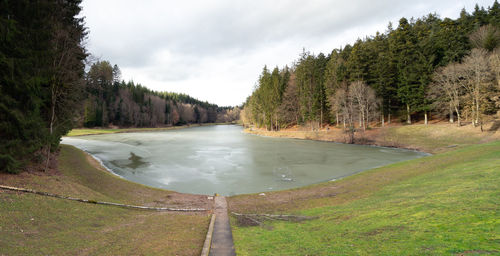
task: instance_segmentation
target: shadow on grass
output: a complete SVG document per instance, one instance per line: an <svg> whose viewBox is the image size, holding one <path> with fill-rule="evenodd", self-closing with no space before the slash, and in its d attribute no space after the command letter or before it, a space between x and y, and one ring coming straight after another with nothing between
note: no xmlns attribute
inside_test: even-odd
<svg viewBox="0 0 500 256"><path fill-rule="evenodd" d="M500 122L499 120L495 120L497 121L494 121L492 126L490 127L489 131L491 132L495 132L500 129Z"/></svg>

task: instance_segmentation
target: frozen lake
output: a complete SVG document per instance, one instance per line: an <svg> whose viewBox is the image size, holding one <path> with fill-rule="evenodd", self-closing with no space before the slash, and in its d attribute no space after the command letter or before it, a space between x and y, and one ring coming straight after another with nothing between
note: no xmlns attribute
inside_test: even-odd
<svg viewBox="0 0 500 256"><path fill-rule="evenodd" d="M62 143L73 145L95 156L109 169L116 174L126 179L151 186L185 193L230 195L288 189L344 177L365 170L397 162L425 156L427 154L407 150L290 139L262 137L243 133L241 126L224 125L218 126L196 127L176 130L156 132L125 133L63 138Z"/></svg>

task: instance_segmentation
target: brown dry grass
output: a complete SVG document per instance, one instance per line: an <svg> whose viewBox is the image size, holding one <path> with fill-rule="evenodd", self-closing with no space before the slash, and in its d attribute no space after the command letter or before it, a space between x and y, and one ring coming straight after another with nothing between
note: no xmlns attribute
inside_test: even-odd
<svg viewBox="0 0 500 256"><path fill-rule="evenodd" d="M401 169L402 162L384 168L382 173L374 169L344 179L340 182L328 182L285 191L269 192L264 196L254 195L239 195L228 198L228 204L231 211L246 213L287 213L328 205L336 205L367 197L386 185L413 177L435 169L440 166L444 167L456 160L447 154L440 154L432 158L413 160L412 168ZM496 123L491 122L484 126L486 131L482 132L477 128L470 126L458 127L452 124L440 123L425 125L421 124L404 126L393 125L388 127L370 129L362 133L358 133L356 137L356 143L413 149L431 153L442 153L471 145L500 140L500 131L496 129L492 130ZM345 142L342 129L336 128L324 129L320 131L309 131L296 127L276 132L267 131L260 129L246 129L245 132L266 136L341 142ZM475 155L471 154L466 157L473 159Z"/></svg>
<svg viewBox="0 0 500 256"><path fill-rule="evenodd" d="M26 188L57 194L101 201L109 201L122 203L135 204L157 207L200 208L206 208L211 209L212 203L203 195L186 194L154 188L124 180L110 173L103 167L95 159L72 146L62 145L62 151L59 157L59 168L57 171L45 172L25 172L18 174L10 174L0 173L0 184Z"/></svg>
<svg viewBox="0 0 500 256"><path fill-rule="evenodd" d="M121 208L110 206L88 204L30 194L15 193L0 190L0 255L144 255L194 255L200 253L208 227L211 212L180 213L148 211ZM33 189L57 194L94 200L160 207L185 208L213 208L212 201L201 195L183 194L149 187L124 180L109 173L96 161L81 151L71 146L63 145L58 160L58 170L47 172L24 172L18 175L0 174L0 184Z"/></svg>
<svg viewBox="0 0 500 256"><path fill-rule="evenodd" d="M457 147L463 147L469 145L488 142L500 139L500 120L493 120L486 123L483 128L483 133L479 127L473 127L469 124L458 128L455 124L434 121L428 125L420 124L408 125L392 124L383 128L379 127L367 129L366 131L359 130L355 135L355 144L371 145L403 148L417 150L432 153L444 152ZM344 143L348 142L348 135L341 128L329 126L317 131L312 131L307 128L295 126L287 129L283 129L279 131L268 131L264 129L253 128L245 129L245 132L265 136L315 140L322 141L330 141Z"/></svg>

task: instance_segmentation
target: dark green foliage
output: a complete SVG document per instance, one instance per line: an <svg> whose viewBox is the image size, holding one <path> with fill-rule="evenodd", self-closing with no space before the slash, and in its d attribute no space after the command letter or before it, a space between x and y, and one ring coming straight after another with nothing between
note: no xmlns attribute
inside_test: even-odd
<svg viewBox="0 0 500 256"><path fill-rule="evenodd" d="M498 2L498 0L495 0L495 2L493 4L489 9L489 23L493 25L493 26L500 27L500 5Z"/></svg>
<svg viewBox="0 0 500 256"><path fill-rule="evenodd" d="M469 32L466 27L466 24L460 20L453 20L446 17L441 23L439 27L440 29L436 31L436 45L435 45L438 49L439 56L441 56L441 61L438 65L443 66L451 62L456 62L462 59L469 51L471 47L467 36Z"/></svg>
<svg viewBox="0 0 500 256"><path fill-rule="evenodd" d="M327 58L321 53L317 56L316 56L304 51L296 66L295 70L297 87L299 91L299 98L301 114L301 120L305 122L316 122L321 124L326 112L326 95L324 74L326 70L326 66L328 62Z"/></svg>
<svg viewBox="0 0 500 256"><path fill-rule="evenodd" d="M286 102L273 100L274 92L268 84L269 71L265 68L259 80L258 86L245 105L249 113L245 113L258 125L273 129L268 123L272 120L287 120L280 126L286 126L302 123L319 123L320 126L330 121L339 121L334 119L340 115L334 107L336 91L340 88L347 88L351 82L363 81L376 91L379 107L373 114L389 115L400 114L399 118L410 123L412 116L417 119L428 113L435 104L429 101L428 88L436 69L454 62L461 62L464 56L468 55L473 47L483 48L491 52L500 45L500 4L495 0L492 6L486 9L477 5L471 15L464 10L456 20L447 18L441 19L434 13L415 20L402 18L395 30L390 23L385 33L377 32L375 36L357 40L354 44L338 49L334 49L327 58L321 53L317 55L304 51L291 69L295 79L294 87L288 95L297 95L297 100L288 98ZM292 113L289 111L278 111L281 115L271 116L275 109L294 110L298 109L299 115L294 116L283 116ZM496 109L490 107L487 113L494 113ZM280 89L280 96L288 89ZM472 40L475 33L477 40Z"/></svg>
<svg viewBox="0 0 500 256"><path fill-rule="evenodd" d="M52 151L57 147L61 136L71 129L74 106L78 94L83 67L82 61L86 56L81 43L86 33L83 24L83 19L75 17L80 13L79 1L27 1L19 0L13 1L5 0L0 2L0 142L0 170L10 172L18 172L23 165L32 160L35 152Z"/></svg>

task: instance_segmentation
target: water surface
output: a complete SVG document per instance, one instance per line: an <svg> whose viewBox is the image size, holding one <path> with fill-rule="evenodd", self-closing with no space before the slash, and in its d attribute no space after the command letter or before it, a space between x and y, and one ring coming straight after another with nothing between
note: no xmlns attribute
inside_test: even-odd
<svg viewBox="0 0 500 256"><path fill-rule="evenodd" d="M426 154L418 152L398 149L291 139L262 137L243 133L240 126L209 126L157 132L123 133L64 138L62 143L73 145L90 153L102 161L107 168L126 179L151 186L188 193L207 194L217 193L227 195L261 192L293 188L344 177L368 169L396 162L425 156Z"/></svg>

